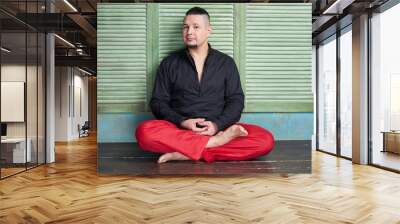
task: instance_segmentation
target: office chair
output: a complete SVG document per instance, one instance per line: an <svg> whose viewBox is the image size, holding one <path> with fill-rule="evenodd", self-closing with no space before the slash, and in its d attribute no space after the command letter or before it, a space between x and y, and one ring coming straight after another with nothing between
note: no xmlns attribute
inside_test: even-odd
<svg viewBox="0 0 400 224"><path fill-rule="evenodd" d="M88 133L90 128L89 121L85 121L84 125L80 127L80 125L78 125L79 137L79 138L82 137L86 137L90 134Z"/></svg>

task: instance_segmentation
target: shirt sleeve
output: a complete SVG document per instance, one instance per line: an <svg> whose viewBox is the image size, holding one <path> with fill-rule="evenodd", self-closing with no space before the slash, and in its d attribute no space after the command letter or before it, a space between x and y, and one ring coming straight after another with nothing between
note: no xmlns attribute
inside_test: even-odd
<svg viewBox="0 0 400 224"><path fill-rule="evenodd" d="M154 115L157 119L161 119L169 121L179 126L186 118L175 111L170 107L171 82L167 67L164 60L162 61L159 67L157 72L151 99L150 104L151 109Z"/></svg>
<svg viewBox="0 0 400 224"><path fill-rule="evenodd" d="M232 58L230 68L231 68L229 73L225 79L225 94L224 92L225 105L222 114L212 121L217 125L218 131L223 130L227 128L240 120L241 114L243 110L244 106L244 94L241 85L240 76L237 68L235 63Z"/></svg>

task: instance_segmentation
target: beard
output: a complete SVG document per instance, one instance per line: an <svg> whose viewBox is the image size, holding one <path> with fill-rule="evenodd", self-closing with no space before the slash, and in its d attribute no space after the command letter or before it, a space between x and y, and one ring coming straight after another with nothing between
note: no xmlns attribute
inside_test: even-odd
<svg viewBox="0 0 400 224"><path fill-rule="evenodd" d="M187 47L191 49L194 49L198 47L198 45L196 44L186 44Z"/></svg>

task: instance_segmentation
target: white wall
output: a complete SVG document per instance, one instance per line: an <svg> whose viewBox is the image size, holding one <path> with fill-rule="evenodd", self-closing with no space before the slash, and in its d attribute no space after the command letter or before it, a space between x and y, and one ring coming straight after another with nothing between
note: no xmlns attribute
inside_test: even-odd
<svg viewBox="0 0 400 224"><path fill-rule="evenodd" d="M69 137L68 138L69 127L68 123L69 111L69 94L68 96L70 80L69 69L68 67L56 67L55 70L55 141L68 141Z"/></svg>
<svg viewBox="0 0 400 224"><path fill-rule="evenodd" d="M79 138L78 128L78 124L83 125L88 119L88 78L81 72L78 69L70 67L56 67L56 77L55 108L55 120L56 126L55 141L70 141Z"/></svg>
<svg viewBox="0 0 400 224"><path fill-rule="evenodd" d="M42 72L42 67L35 66L15 63L10 63L1 65L1 82L24 82L26 85L26 106L21 107L22 113L26 113L27 117L26 121L20 122L7 122L7 138L24 138L26 134L29 140L32 158L32 162L36 162L36 158L39 158L39 163L44 163L44 144L45 146L44 137L45 133L44 128L45 123L44 118L44 86L44 75ZM12 109L2 107L1 109L3 112ZM7 96L2 95L2 98ZM37 157L37 152L40 155ZM7 111L12 113L14 111Z"/></svg>
<svg viewBox="0 0 400 224"><path fill-rule="evenodd" d="M28 138L33 132L36 138L36 127L37 119L36 108L37 106L41 107L43 105L37 105L36 84L37 80L30 75L36 76L36 66L28 66L17 64L6 64L1 66L1 81L18 82L26 82L26 68L28 73L27 102L28 112L27 110L28 130ZM25 137L25 122L7 122L7 133L8 137ZM1 108L1 110L7 110L7 108Z"/></svg>
<svg viewBox="0 0 400 224"><path fill-rule="evenodd" d="M2 65L1 68L1 80L4 81L20 81L25 82L25 73L26 75L25 68L25 64L23 65L14 64L10 64L8 65Z"/></svg>
<svg viewBox="0 0 400 224"><path fill-rule="evenodd" d="M73 82L74 90L74 96L72 96L74 100L75 101L70 104L74 105L72 109L71 107L72 114L71 125L72 129L71 130L71 134L73 138L77 138L79 137L78 128L78 123L81 127L83 125L85 121L88 121L88 77L86 76L82 76L83 72L82 74L79 70L74 69L74 84Z"/></svg>
<svg viewBox="0 0 400 224"><path fill-rule="evenodd" d="M11 64L7 65L2 65L1 68L1 81L18 81L25 82L26 68L24 63L24 65L14 64ZM23 122L9 122L11 123L7 123L7 136L10 137L25 137L25 123ZM6 108L1 108L1 110L6 110Z"/></svg>

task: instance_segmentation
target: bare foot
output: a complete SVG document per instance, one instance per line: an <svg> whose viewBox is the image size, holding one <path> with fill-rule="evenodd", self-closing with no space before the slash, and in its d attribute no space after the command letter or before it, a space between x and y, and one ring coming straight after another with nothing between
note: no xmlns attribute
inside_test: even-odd
<svg viewBox="0 0 400 224"><path fill-rule="evenodd" d="M158 162L158 163L162 163L166 162L170 160L189 160L189 158L182 154L178 152L174 152L170 153L166 153L159 157Z"/></svg>
<svg viewBox="0 0 400 224"><path fill-rule="evenodd" d="M248 134L247 130L243 127L239 125L232 125L225 131L221 133L220 131L217 135L216 135L210 138L209 142L207 143L206 148L208 148L220 146L225 144L238 137L243 136L247 136Z"/></svg>

